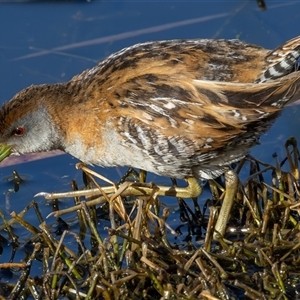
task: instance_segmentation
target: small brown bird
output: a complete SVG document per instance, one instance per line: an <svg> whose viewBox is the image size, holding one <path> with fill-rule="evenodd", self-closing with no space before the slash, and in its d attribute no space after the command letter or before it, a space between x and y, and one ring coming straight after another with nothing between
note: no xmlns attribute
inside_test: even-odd
<svg viewBox="0 0 300 300"><path fill-rule="evenodd" d="M261 133L265 132L278 115L285 104L300 98L300 73L298 69L298 59L300 55L300 36L289 41L272 51L236 40L214 40L208 39L176 40L142 43L124 49L110 56L91 69L84 72L65 83L31 86L19 92L8 102L4 104L0 111L0 143L11 146L13 153L25 153L60 149L76 157L86 163L107 167L116 166L130 166L146 170L161 175L178 178L194 177L204 179L215 178L224 172L229 164L239 160L247 154L249 147L255 145Z"/></svg>

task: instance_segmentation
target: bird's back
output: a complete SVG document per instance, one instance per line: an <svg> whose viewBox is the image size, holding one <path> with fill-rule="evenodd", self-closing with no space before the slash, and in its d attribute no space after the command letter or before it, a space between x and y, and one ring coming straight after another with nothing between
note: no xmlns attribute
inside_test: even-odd
<svg viewBox="0 0 300 300"><path fill-rule="evenodd" d="M236 40L193 39L195 40L177 40L157 41L138 44L122 50L111 55L93 68L73 78L73 80L83 80L94 81L98 76L102 78L98 83L115 82L116 79L124 81L132 75L144 75L154 73L176 74L187 73L195 79L232 82L254 82L262 73L267 68L268 62L264 60L270 51L261 47Z"/></svg>

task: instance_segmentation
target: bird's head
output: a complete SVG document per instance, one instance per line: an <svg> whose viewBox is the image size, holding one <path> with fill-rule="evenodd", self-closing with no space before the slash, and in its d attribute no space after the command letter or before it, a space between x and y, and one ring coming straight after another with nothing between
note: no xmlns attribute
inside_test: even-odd
<svg viewBox="0 0 300 300"><path fill-rule="evenodd" d="M8 102L3 105L0 111L0 144L2 145L0 148L0 161L11 153L21 153L19 154L53 150L55 149L59 149L60 140L57 127L52 118L49 112L45 91L47 88L46 84L39 86L32 86L23 90L17 94ZM1 155L3 156L1 160Z"/></svg>

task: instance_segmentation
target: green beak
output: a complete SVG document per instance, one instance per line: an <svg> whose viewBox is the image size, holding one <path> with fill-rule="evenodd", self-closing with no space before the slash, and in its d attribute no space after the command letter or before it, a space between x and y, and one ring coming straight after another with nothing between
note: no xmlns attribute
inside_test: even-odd
<svg viewBox="0 0 300 300"><path fill-rule="evenodd" d="M10 155L11 153L11 146L5 145L0 144L0 162Z"/></svg>

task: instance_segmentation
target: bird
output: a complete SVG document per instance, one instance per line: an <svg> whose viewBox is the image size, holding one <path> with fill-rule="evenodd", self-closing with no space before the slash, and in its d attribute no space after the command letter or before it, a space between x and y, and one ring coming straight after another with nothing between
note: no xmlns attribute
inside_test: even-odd
<svg viewBox="0 0 300 300"><path fill-rule="evenodd" d="M197 179L213 179L225 173L230 175L229 165L240 160L247 155L251 147L257 144L261 134L267 131L286 104L298 100L300 95L300 74L299 69L300 35L271 50L235 39L199 39L154 41L136 44L112 54L92 68L84 71L67 82L52 84L32 85L19 92L0 109L0 160L11 154L21 154L59 149L68 153L87 164L105 167L124 166L142 169L159 175L186 180L190 183L197 185ZM227 217L231 204L229 204L223 217L219 223L223 224ZM201 194L201 188L196 188L196 195Z"/></svg>
<svg viewBox="0 0 300 300"><path fill-rule="evenodd" d="M105 167L118 166L128 166L143 169L160 175L177 178L193 177L203 179L213 179L224 173L228 165L241 159L248 153L250 147L257 144L259 136L268 129L279 114L283 106L299 98L299 81L298 60L300 53L300 37L295 37L273 50L269 50L237 40L213 39L167 40L141 43L126 48L109 56L94 67L74 77L68 82L53 84L33 85L21 91L3 105L0 111L0 143L11 147L11 153L27 153L60 149L86 163Z"/></svg>

